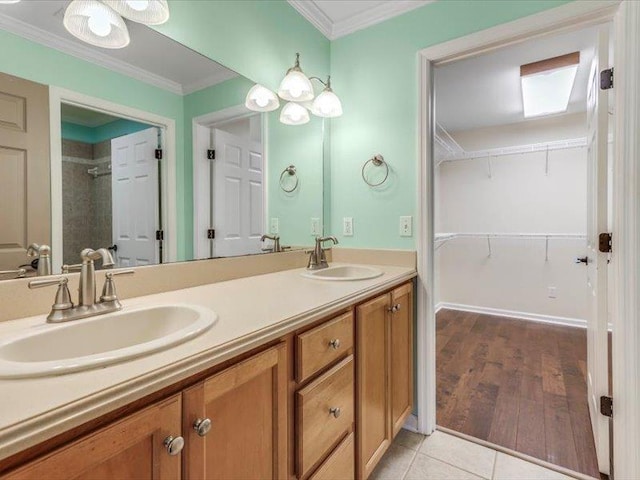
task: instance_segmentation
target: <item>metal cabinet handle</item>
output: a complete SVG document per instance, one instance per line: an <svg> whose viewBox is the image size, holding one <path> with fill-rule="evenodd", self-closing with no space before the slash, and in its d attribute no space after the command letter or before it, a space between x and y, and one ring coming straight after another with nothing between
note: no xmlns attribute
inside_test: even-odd
<svg viewBox="0 0 640 480"><path fill-rule="evenodd" d="M211 429L212 425L212 421L208 418L203 419L197 418L192 425L194 429L200 437L204 437Z"/></svg>
<svg viewBox="0 0 640 480"><path fill-rule="evenodd" d="M164 439L163 444L166 448L168 454L172 456L178 455L184 447L184 440L182 436L172 437L174 436L169 436Z"/></svg>
<svg viewBox="0 0 640 480"><path fill-rule="evenodd" d="M341 414L341 409L338 407L331 407L328 412L336 418L338 418Z"/></svg>
<svg viewBox="0 0 640 480"><path fill-rule="evenodd" d="M339 349L341 343L339 339L338 340L337 338L330 341L329 344L332 348L336 350Z"/></svg>
<svg viewBox="0 0 640 480"><path fill-rule="evenodd" d="M396 312L400 310L401 308L401 304L399 303L395 305L394 306L394 310L395 308L394 312Z"/></svg>

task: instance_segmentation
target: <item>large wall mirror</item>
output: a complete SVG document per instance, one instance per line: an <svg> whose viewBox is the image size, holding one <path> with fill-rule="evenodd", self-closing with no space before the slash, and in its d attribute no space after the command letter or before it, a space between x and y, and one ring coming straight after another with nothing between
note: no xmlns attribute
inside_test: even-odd
<svg viewBox="0 0 640 480"><path fill-rule="evenodd" d="M322 119L314 116L306 125L291 126L279 123L279 112L257 113L244 108L245 95L255 83L144 25L127 22L131 40L127 48L110 50L91 46L68 34L62 23L66 0L32 1L0 5L0 173L0 280L40 274L58 274L78 268L82 248L109 248L118 267L261 253L308 247L323 230L323 149L326 129ZM47 255L52 267L43 269Z"/></svg>

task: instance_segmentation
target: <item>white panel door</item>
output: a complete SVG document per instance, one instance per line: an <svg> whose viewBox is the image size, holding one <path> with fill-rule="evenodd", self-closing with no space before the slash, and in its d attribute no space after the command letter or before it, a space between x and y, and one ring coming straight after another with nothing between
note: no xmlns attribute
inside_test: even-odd
<svg viewBox="0 0 640 480"><path fill-rule="evenodd" d="M608 91L600 89L600 71L608 67L608 27L604 26L599 30L596 54L591 69L587 103L588 141L588 162L587 257L588 322L587 341L588 363L587 361L589 407L595 442L599 468L602 473L609 474L609 419L600 414L599 403L601 396L609 395L608 364L608 329L607 280L608 254L599 252L599 234L607 231L608 225L608 176Z"/></svg>
<svg viewBox="0 0 640 480"><path fill-rule="evenodd" d="M264 179L262 145L250 139L214 129L213 136L216 153L216 158L213 162L212 177L212 224L215 231L215 239L213 243L213 255L220 257L259 253L261 249L260 238L264 230L264 204L263 199Z"/></svg>
<svg viewBox="0 0 640 480"><path fill-rule="evenodd" d="M112 197L113 219L113 242L117 245L116 266L121 267L155 264L160 261L158 242L155 238L155 233L159 226L159 191L158 162L155 157L155 152L158 142L158 132L156 128L149 129L111 140L112 156Z"/></svg>

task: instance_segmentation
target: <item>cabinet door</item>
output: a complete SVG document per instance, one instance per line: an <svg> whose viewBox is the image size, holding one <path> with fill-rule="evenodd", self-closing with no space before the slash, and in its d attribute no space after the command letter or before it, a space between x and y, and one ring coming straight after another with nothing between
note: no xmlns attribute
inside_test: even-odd
<svg viewBox="0 0 640 480"><path fill-rule="evenodd" d="M185 443L185 477L191 480L203 479L240 480L285 478L287 471L287 380L286 349L284 343L251 357L217 374L184 392L184 403L183 418ZM198 432L194 426L199 419L211 421L210 432Z"/></svg>
<svg viewBox="0 0 640 480"><path fill-rule="evenodd" d="M410 282L393 290L391 294L392 313L390 315L390 382L391 404L391 417L393 438L403 426L406 419L412 410L413 398L413 287Z"/></svg>
<svg viewBox="0 0 640 480"><path fill-rule="evenodd" d="M169 436L179 437L181 429L181 396L177 395L167 400L149 407L122 420L55 451L43 458L34 461L7 475L4 480L32 479L37 480L71 479L78 480L106 480L181 479L181 454L170 456L163 442Z"/></svg>
<svg viewBox="0 0 640 480"><path fill-rule="evenodd" d="M357 452L357 478L367 478L390 444L391 432L391 423L389 415L388 363L389 333L388 310L390 306L390 294L384 294L357 307L356 334L357 339L356 350L357 432L356 438Z"/></svg>

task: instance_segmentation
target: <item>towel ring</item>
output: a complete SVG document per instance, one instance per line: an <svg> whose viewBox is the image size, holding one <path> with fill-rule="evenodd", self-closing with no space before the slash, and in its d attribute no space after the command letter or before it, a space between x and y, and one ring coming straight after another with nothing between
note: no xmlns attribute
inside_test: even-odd
<svg viewBox="0 0 640 480"><path fill-rule="evenodd" d="M280 176L280 180L279 181L280 187L283 191L287 193L291 193L297 189L299 182L297 175L296 168L294 165L290 165L283 170ZM295 176L295 183L292 189L287 189L283 184L283 180L286 174L290 176Z"/></svg>
<svg viewBox="0 0 640 480"><path fill-rule="evenodd" d="M387 179L389 175L389 167L383 156L380 154L376 154L376 155L364 163L362 168L361 173L363 179L366 184L372 187L376 187L382 185ZM384 165L385 169L385 173L384 177L381 181L377 183L373 183L369 182L365 176L365 169L370 162L376 167Z"/></svg>

